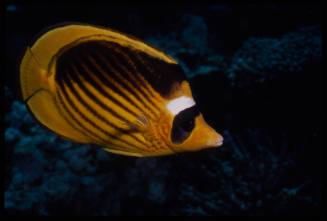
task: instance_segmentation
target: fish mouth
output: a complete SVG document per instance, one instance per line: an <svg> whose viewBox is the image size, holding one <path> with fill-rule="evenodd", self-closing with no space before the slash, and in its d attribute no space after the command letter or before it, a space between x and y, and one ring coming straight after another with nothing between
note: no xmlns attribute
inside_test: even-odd
<svg viewBox="0 0 327 221"><path fill-rule="evenodd" d="M224 141L223 137L220 136L220 137L216 139L212 142L209 142L208 145L210 147L218 147L223 145L223 141Z"/></svg>
<svg viewBox="0 0 327 221"><path fill-rule="evenodd" d="M220 139L215 142L214 142L213 146L216 147L222 146L223 144L223 138Z"/></svg>
<svg viewBox="0 0 327 221"><path fill-rule="evenodd" d="M221 141L216 142L216 146L218 147L223 145L223 139L219 140Z"/></svg>

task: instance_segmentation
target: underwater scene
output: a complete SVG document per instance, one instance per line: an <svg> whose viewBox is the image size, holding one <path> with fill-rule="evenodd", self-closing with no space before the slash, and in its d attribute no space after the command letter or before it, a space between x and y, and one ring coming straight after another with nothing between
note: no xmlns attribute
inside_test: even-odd
<svg viewBox="0 0 327 221"><path fill-rule="evenodd" d="M322 67L323 57L322 48L321 5L261 4L166 4L117 5L108 3L99 4L31 4L5 3L5 23L4 118L4 206L6 215L36 215L147 216L220 216L319 215L322 208L322 137L322 92L323 86Z"/></svg>

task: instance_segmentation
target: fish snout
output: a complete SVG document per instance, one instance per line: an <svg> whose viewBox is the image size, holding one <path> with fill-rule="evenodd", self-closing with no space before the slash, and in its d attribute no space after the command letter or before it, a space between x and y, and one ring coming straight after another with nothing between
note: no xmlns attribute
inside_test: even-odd
<svg viewBox="0 0 327 221"><path fill-rule="evenodd" d="M218 139L216 141L215 146L218 147L223 145L224 138L220 135Z"/></svg>
<svg viewBox="0 0 327 221"><path fill-rule="evenodd" d="M223 141L224 139L219 133L215 132L215 135L210 139L209 140L207 144L210 147L218 147L223 145Z"/></svg>

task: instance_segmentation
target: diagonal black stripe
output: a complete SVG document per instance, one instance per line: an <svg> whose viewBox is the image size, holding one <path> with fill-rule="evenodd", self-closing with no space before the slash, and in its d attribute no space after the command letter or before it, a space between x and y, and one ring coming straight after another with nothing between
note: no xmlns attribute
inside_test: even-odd
<svg viewBox="0 0 327 221"><path fill-rule="evenodd" d="M149 146L147 144L134 135L130 134L130 130L127 130L119 127L115 125L102 116L88 105L87 102L83 102L85 107L87 105L89 110L99 119L105 123L109 126L115 129L121 133L125 134L131 137L140 143L145 146ZM114 113L114 115L124 122L131 123L130 121L124 118L116 112L111 109L105 104L101 101L90 91L84 85L77 76L75 76L78 81L78 84L81 89L82 90L86 93L88 97L94 101L103 108L111 113ZM97 89L104 90L94 81L92 82L95 84L91 84L96 86L98 86L94 88ZM85 75L88 76L86 73L90 73L86 70L82 68L84 67L80 67L82 71L86 71ZM92 80L91 76L90 78L85 80ZM138 117L136 114L133 116ZM80 72L78 73L73 73L75 74L79 74Z"/></svg>
<svg viewBox="0 0 327 221"><path fill-rule="evenodd" d="M73 73L71 74L67 74L66 77L62 77L67 85L71 90L73 94L82 105L87 108L89 112L90 112L96 117L109 126L113 128L119 132L121 134L125 134L131 137L135 140L142 144L142 145L147 146L147 144L145 143L137 137L131 134L130 135L130 131L122 128L120 128L110 122L91 107L79 94L73 86L69 78L70 75L73 79L78 85L82 91L86 93L89 98L96 102L98 101L99 106L101 102L88 90L80 80L78 76L77 77L78 74L73 71ZM129 122L129 121L121 117L122 121L125 122ZM110 109L112 112L117 114L117 116L121 116L115 112ZM106 131L102 129L101 127L102 131ZM116 138L118 139L117 135Z"/></svg>
<svg viewBox="0 0 327 221"><path fill-rule="evenodd" d="M101 85L100 85L89 75L94 74L89 72L85 69L81 63L82 61L77 62L73 60L69 66L66 68L69 70L69 74L72 78L73 81L77 83L84 92L101 107L123 122L128 122L128 119L124 118L119 114L117 112L110 108L102 102L86 88L79 78L79 76L83 77L86 81L92 85L94 89L95 89L105 97L106 97L116 104L115 105L122 107L125 110L136 117L138 117L138 115L132 112L126 107L121 104L118 100L111 95L105 92Z"/></svg>
<svg viewBox="0 0 327 221"><path fill-rule="evenodd" d="M146 64L139 60L137 57L136 53L132 53L131 51L126 48L121 47L118 52L130 59L130 60L135 66L130 65L134 70L136 73L140 73L143 76L149 75L153 75L153 73L148 71L147 67L146 69ZM143 87L147 87L146 86L142 79L137 75L136 76ZM156 96L151 92L153 91L148 90L151 95L152 96ZM149 82L151 84L155 82ZM128 63L127 61L126 63ZM145 79L147 79L146 77Z"/></svg>
<svg viewBox="0 0 327 221"><path fill-rule="evenodd" d="M82 60L82 61L88 70L85 70L91 75L93 75L97 77L103 84L107 86L115 92L123 97L123 98L134 106L136 106L136 104L118 88L113 84L109 81L107 79L103 74L101 70L100 70L87 58L86 58ZM103 96L108 97L117 105L121 107L128 112L137 118L140 116L134 112L117 100L104 90L103 91L102 87L98 88L94 88L97 89ZM92 81L91 84L95 86L99 86L95 81ZM140 109L139 109L139 110L143 111Z"/></svg>
<svg viewBox="0 0 327 221"><path fill-rule="evenodd" d="M132 112L129 108L125 106L119 101L114 97L103 89L102 85L98 84L90 75L94 75L94 70L90 70L83 64L80 63L84 61L81 61L76 65L73 67L77 68L78 73L76 73L71 67L71 71L75 72L72 76L74 81L78 82L79 86L84 89L87 94L90 97L100 106L104 109L111 113L114 116L124 122L130 122L125 118L112 109L110 108L100 100L87 89L80 80L78 76L76 75L79 75L83 77L86 81L92 85L95 90L96 90L105 97L106 97L118 106L122 108L129 113L135 117L140 117L136 113ZM100 81L104 80L101 77Z"/></svg>
<svg viewBox="0 0 327 221"><path fill-rule="evenodd" d="M87 128L81 124L77 118L73 115L64 102L60 90L58 94L59 104L61 105L56 104L60 113L70 126L74 127L73 128L81 133L95 143L98 143L98 141L93 138L100 139L98 140L104 141L103 139L96 134L92 133L92 131L89 131L88 128ZM73 122L63 114L63 111L65 111L73 121ZM91 134L94 136L94 137L88 135ZM79 128L76 126L77 124L79 127ZM82 128L83 128L83 130L79 129ZM84 132L87 131L88 133Z"/></svg>
<svg viewBox="0 0 327 221"><path fill-rule="evenodd" d="M84 121L88 123L94 128L100 132L104 134L110 138L116 140L120 141L132 147L135 147L136 149L144 151L144 150L124 140L120 139L116 136L109 133L100 127L98 126L88 118L80 111L78 109L71 99L70 98L64 86L61 86L61 90L63 91L65 99L67 100L69 104L72 108ZM67 85L70 89L73 94L77 99L78 100L83 103L85 101L81 99L81 98L76 92L70 82ZM111 141L105 140L99 136L88 129L84 126L83 129L87 130L89 132L99 138L106 143L110 142ZM73 118L74 116L71 112L70 116ZM83 125L79 122L80 124L78 125ZM68 80L69 82L71 81L69 80Z"/></svg>
<svg viewBox="0 0 327 221"><path fill-rule="evenodd" d="M118 65L118 60L117 62L115 58L110 58L104 54L99 54L96 56L100 59L97 61L100 61L100 65L106 69L104 70L109 70L113 69L113 75L110 75L110 77L113 77L119 84L124 85L124 88L139 101L142 103L144 109L145 109L150 112L153 116L157 116L157 114L151 109L149 105L144 102L140 95L135 92L135 90L141 90L136 88L138 87L137 83L135 86L135 82L134 80L130 80L129 78L125 76L126 72ZM119 76L116 75L119 74L121 78L123 78L127 81L133 86L132 88L119 79ZM107 60L105 61L102 59L106 58Z"/></svg>
<svg viewBox="0 0 327 221"><path fill-rule="evenodd" d="M135 90L131 88L128 84L121 80L121 78L125 78L127 80L125 77L121 76L121 73L119 73L114 64L107 59L108 57L105 58L104 55L97 53L91 52L94 58L94 60L97 64L103 71L104 72L100 71L102 75L106 74L123 88L127 90L127 92L142 103L143 107L139 105L132 100L122 92L119 94L122 94L124 98L125 98L145 115L149 118L151 116L147 115L144 111L144 108L149 109L145 103L135 91ZM103 82L110 87L111 87L107 80ZM150 108L151 113L155 115L155 114Z"/></svg>
<svg viewBox="0 0 327 221"><path fill-rule="evenodd" d="M105 64L111 64L117 71L113 73L109 70L110 71L106 73L111 77L115 78L116 82L122 85L127 86L119 80L119 78L123 78L130 83L133 87L125 87L131 95L132 95L137 99L143 104L142 112L148 110L144 113L151 113L152 115L157 117L151 98L149 98L140 87L140 85L133 77L129 76L137 73L129 72L126 67L122 67L120 62L117 59L116 52L113 51L112 48L105 46L110 43L103 41L91 41L89 42L82 43L72 48L70 48L61 54L56 63L56 80L59 84L63 83L63 79L66 73L65 72L70 65L73 59L80 59L80 55L89 55L91 51L93 51L100 54L106 59ZM118 88L114 85L107 82L110 88L124 96L125 94L120 92ZM142 99L143 97L148 99L149 103L147 103ZM125 99L132 101L126 95ZM141 96L137 93L134 91L140 91ZM107 65L103 65L103 67L107 67Z"/></svg>
<svg viewBox="0 0 327 221"><path fill-rule="evenodd" d="M58 108L61 114L72 127L94 142L94 144L101 145L105 145L109 144L110 145L114 145L110 148L117 150L122 150L126 151L127 150L125 146L118 145L113 143L108 140L103 139L103 138L89 129L80 122L79 121L69 109L64 102L60 91L58 94L59 101L60 103L59 108ZM68 119L62 112L63 111L65 111L73 121L73 122ZM79 127L79 128L76 126L77 124Z"/></svg>
<svg viewBox="0 0 327 221"><path fill-rule="evenodd" d="M118 44L105 42L106 43L102 43L110 49L110 50L106 51L105 56L106 57L110 58L111 64L115 66L115 68L119 70L119 74L120 72L124 77L126 79L132 84L135 89L139 91L146 100L151 104L154 109L160 110L160 108L154 103L152 99L154 98L153 94L150 90L146 90L149 92L153 97L150 97L141 88L142 86L145 90L146 86L145 83L140 78L138 75L139 71L131 64L126 60L128 60L128 56L126 54L122 54L121 50L124 48ZM129 73L133 74L134 78L131 78L129 74L126 72L131 72Z"/></svg>
<svg viewBox="0 0 327 221"><path fill-rule="evenodd" d="M152 87L164 97L168 97L173 87L172 87L176 82L179 83L186 79L184 72L180 65L168 63L160 59L153 57L148 54L144 52L135 53L127 47L120 47L121 53L122 53L129 57L130 60L135 64L136 68L141 75L146 79L146 81L150 83Z"/></svg>
<svg viewBox="0 0 327 221"><path fill-rule="evenodd" d="M148 80L151 78L144 77L148 75L153 75L153 73L148 70L145 65L145 63L144 63L137 58L136 53L134 53L130 50L121 46L114 49L122 58L125 57L124 61L123 59L124 65L125 65L134 70L133 72L137 73L139 73L135 75L140 85L141 84L143 88L147 88L147 86L138 74L142 75L150 84L151 85L156 82L150 81ZM155 96L151 90L147 90L153 98ZM129 63L128 60L131 62L133 63Z"/></svg>

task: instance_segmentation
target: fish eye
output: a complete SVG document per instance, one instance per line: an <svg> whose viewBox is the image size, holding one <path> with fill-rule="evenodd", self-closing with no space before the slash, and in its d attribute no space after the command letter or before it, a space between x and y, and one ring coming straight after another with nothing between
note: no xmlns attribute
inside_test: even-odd
<svg viewBox="0 0 327 221"><path fill-rule="evenodd" d="M195 119L193 118L191 119L190 119L181 123L180 125L181 129L187 132L191 132L193 129L195 125Z"/></svg>
<svg viewBox="0 0 327 221"><path fill-rule="evenodd" d="M182 143L183 142L189 137L195 126L195 117L200 113L197 108L196 106L192 106L192 107L185 109L175 116L171 133L171 139L173 143L178 144Z"/></svg>

